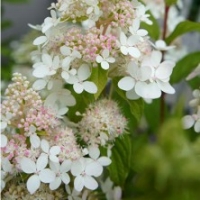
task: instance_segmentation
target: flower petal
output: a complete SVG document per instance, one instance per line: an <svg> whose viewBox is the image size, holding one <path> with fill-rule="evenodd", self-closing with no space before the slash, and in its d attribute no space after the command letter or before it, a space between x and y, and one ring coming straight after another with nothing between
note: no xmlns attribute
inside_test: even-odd
<svg viewBox="0 0 200 200"><path fill-rule="evenodd" d="M71 169L72 161L70 160L64 160L62 164L61 163L60 171L63 172L67 172Z"/></svg>
<svg viewBox="0 0 200 200"><path fill-rule="evenodd" d="M101 63L103 60L102 56L98 55L97 54L96 61L97 63Z"/></svg>
<svg viewBox="0 0 200 200"><path fill-rule="evenodd" d="M135 89L132 89L126 92L126 97L131 100L135 100L140 98L141 97L137 95L135 91Z"/></svg>
<svg viewBox="0 0 200 200"><path fill-rule="evenodd" d="M1 134L1 146L2 148L6 146L7 144L8 139L7 138L4 134Z"/></svg>
<svg viewBox="0 0 200 200"><path fill-rule="evenodd" d="M200 119L195 123L194 128L195 132L199 133L200 131Z"/></svg>
<svg viewBox="0 0 200 200"><path fill-rule="evenodd" d="M162 58L162 53L159 51L153 51L151 55L151 65L152 63L153 67L157 67L160 63Z"/></svg>
<svg viewBox="0 0 200 200"><path fill-rule="evenodd" d="M94 146L91 146L87 149L89 149L89 155L92 159L96 160L100 155L100 151L98 147Z"/></svg>
<svg viewBox="0 0 200 200"><path fill-rule="evenodd" d="M157 80L157 83L160 89L164 92L170 94L174 94L175 93L175 89L167 82L164 82Z"/></svg>
<svg viewBox="0 0 200 200"><path fill-rule="evenodd" d="M183 125L184 129L188 129L192 127L193 126L195 121L194 120L192 116L188 115L187 115L183 117L182 120Z"/></svg>
<svg viewBox="0 0 200 200"><path fill-rule="evenodd" d="M35 193L38 188L39 190L40 184L40 180L38 176L39 175L32 175L28 180L26 184L27 186L27 188L30 193L31 194Z"/></svg>
<svg viewBox="0 0 200 200"><path fill-rule="evenodd" d="M41 90L44 89L47 83L46 81L42 79L39 79L35 81L32 87L34 88L32 89L39 91L37 90Z"/></svg>
<svg viewBox="0 0 200 200"><path fill-rule="evenodd" d="M135 86L135 88L136 94L144 98L151 99L159 98L161 95L161 91L158 86L155 82L147 84L148 83L142 82L137 82Z"/></svg>
<svg viewBox="0 0 200 200"><path fill-rule="evenodd" d="M24 157L20 160L20 164L22 171L28 174L30 174L36 172L36 166L35 162L28 158Z"/></svg>
<svg viewBox="0 0 200 200"><path fill-rule="evenodd" d="M97 87L93 82L89 81L87 81L83 82L83 84L84 90L88 92L88 93L95 94L97 91L98 90Z"/></svg>
<svg viewBox="0 0 200 200"><path fill-rule="evenodd" d="M36 67L33 72L33 74L32 72L33 76L35 76L37 78L43 78L47 76L49 72L48 68L44 65L39 65L41 66Z"/></svg>
<svg viewBox="0 0 200 200"><path fill-rule="evenodd" d="M86 64L82 64L78 70L77 74L78 74L79 79L82 81L87 79L88 77L89 79L90 74L91 74L89 66Z"/></svg>
<svg viewBox="0 0 200 200"><path fill-rule="evenodd" d="M62 181L66 184L68 184L70 182L70 178L68 174L66 173L62 173L61 176Z"/></svg>
<svg viewBox="0 0 200 200"><path fill-rule="evenodd" d="M100 164L100 163L94 161L88 164L87 165L85 169L86 174L88 175L97 177L101 175L103 171L103 168Z"/></svg>
<svg viewBox="0 0 200 200"><path fill-rule="evenodd" d="M42 170L47 166L48 162L48 156L45 154L41 154L37 160L36 164L37 168L37 170Z"/></svg>
<svg viewBox="0 0 200 200"><path fill-rule="evenodd" d="M157 69L155 73L155 75L158 79L162 80L167 79L169 78L172 72L174 65L175 65L174 62L169 61L165 61L161 63Z"/></svg>
<svg viewBox="0 0 200 200"><path fill-rule="evenodd" d="M79 94L83 92L84 88L82 84L78 83L75 83L73 86L75 92Z"/></svg>
<svg viewBox="0 0 200 200"><path fill-rule="evenodd" d="M102 166L107 166L111 164L111 159L107 157L103 156L99 158L98 161Z"/></svg>
<svg viewBox="0 0 200 200"><path fill-rule="evenodd" d="M44 152L47 153L49 152L49 144L47 140L43 139L41 141L41 147Z"/></svg>
<svg viewBox="0 0 200 200"><path fill-rule="evenodd" d="M71 166L71 172L73 176L77 176L81 174L84 169L83 162L80 161L82 160L77 160L73 162Z"/></svg>
<svg viewBox="0 0 200 200"><path fill-rule="evenodd" d="M47 168L48 169L45 169L41 171L40 170L39 177L41 181L41 182L45 183L49 183L55 180L56 175L55 172L54 172L51 170Z"/></svg>
<svg viewBox="0 0 200 200"><path fill-rule="evenodd" d="M33 42L34 45L40 45L46 42L47 41L47 37L45 36L39 36L41 37L37 37Z"/></svg>
<svg viewBox="0 0 200 200"><path fill-rule="evenodd" d="M141 54L139 50L137 49L139 48L133 47L129 47L128 50L129 53L132 57L139 58Z"/></svg>
<svg viewBox="0 0 200 200"><path fill-rule="evenodd" d="M49 184L49 187L51 190L55 190L61 185L61 181L62 182L60 177L56 177L54 181Z"/></svg>
<svg viewBox="0 0 200 200"><path fill-rule="evenodd" d="M35 134L33 135L31 135L30 138L30 144L31 142L32 147L37 148L40 146L40 138Z"/></svg>
<svg viewBox="0 0 200 200"><path fill-rule="evenodd" d="M109 63L106 61L102 61L101 63L101 67L106 70L109 69Z"/></svg>
<svg viewBox="0 0 200 200"><path fill-rule="evenodd" d="M54 146L50 148L50 154L54 155L58 155L59 154L61 150L59 146Z"/></svg>
<svg viewBox="0 0 200 200"><path fill-rule="evenodd" d="M124 44L125 46L127 42L127 38L124 32L121 32L120 35L120 42L123 47Z"/></svg>
<svg viewBox="0 0 200 200"><path fill-rule="evenodd" d="M82 191L82 190L84 186L84 181L82 176L77 176L74 181L74 187L78 192Z"/></svg>
<svg viewBox="0 0 200 200"><path fill-rule="evenodd" d="M131 77L129 76L127 76L123 78L118 82L118 87L123 90L127 91L132 89L133 88L135 84L135 80Z"/></svg>
<svg viewBox="0 0 200 200"><path fill-rule="evenodd" d="M98 185L97 181L92 177L90 176L84 176L84 183L85 187L91 190L93 190L97 189Z"/></svg>
<svg viewBox="0 0 200 200"><path fill-rule="evenodd" d="M121 46L120 49L122 54L127 55L129 51L127 47L125 46Z"/></svg>

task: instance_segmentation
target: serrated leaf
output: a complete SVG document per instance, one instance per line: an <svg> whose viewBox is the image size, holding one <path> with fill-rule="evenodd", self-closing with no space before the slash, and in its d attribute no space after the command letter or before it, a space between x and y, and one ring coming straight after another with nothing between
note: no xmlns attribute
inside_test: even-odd
<svg viewBox="0 0 200 200"><path fill-rule="evenodd" d="M200 52L194 52L187 55L183 58L177 62L170 79L172 84L176 83L187 77L200 62Z"/></svg>
<svg viewBox="0 0 200 200"><path fill-rule="evenodd" d="M151 25L146 24L145 22L141 22L141 26L140 27L148 31L148 34L152 39L157 40L159 39L160 33L160 27L157 21L151 13L150 11L145 12L150 15L149 19L154 23Z"/></svg>
<svg viewBox="0 0 200 200"><path fill-rule="evenodd" d="M141 98L137 100L131 100L127 99L126 94L125 96L125 92L118 88L117 84L119 80L120 79L114 79L113 82L115 90L118 94L119 95L128 103L130 111L131 111L132 115L136 118L137 122L139 122L143 114L144 103L142 99Z"/></svg>
<svg viewBox="0 0 200 200"><path fill-rule="evenodd" d="M177 0L165 0L165 3L167 6L171 6L177 3Z"/></svg>
<svg viewBox="0 0 200 200"><path fill-rule="evenodd" d="M167 44L169 44L174 41L177 37L189 32L196 31L200 32L200 23L196 22L188 21L182 21L184 22L180 22L176 27L172 33L167 37L165 41L166 41Z"/></svg>
<svg viewBox="0 0 200 200"><path fill-rule="evenodd" d="M112 149L112 154L111 158L112 162L109 166L108 168L111 180L117 185L123 186L126 179L129 173L131 160L131 152L132 150L131 139L129 135L125 135L120 138L117 138L115 142L115 146Z"/></svg>
<svg viewBox="0 0 200 200"><path fill-rule="evenodd" d="M96 85L98 89L97 93L94 94L95 99L99 99L98 98L104 89L107 83L107 71L103 69L99 66L97 67L92 69L92 73L90 79L90 81L94 82Z"/></svg>

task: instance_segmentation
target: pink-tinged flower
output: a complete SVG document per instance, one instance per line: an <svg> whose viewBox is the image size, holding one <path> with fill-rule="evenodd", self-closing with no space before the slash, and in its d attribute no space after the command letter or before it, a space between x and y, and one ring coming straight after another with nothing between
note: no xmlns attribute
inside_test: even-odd
<svg viewBox="0 0 200 200"><path fill-rule="evenodd" d="M47 166L48 162L48 158L45 156L41 155L37 160L36 163L30 159L25 157L20 160L20 164L21 168L22 171L28 174L32 174L34 175L30 176L26 183L28 191L32 194L40 187L41 182L45 183L49 183L55 180L56 174L55 176L55 172L54 172L48 168L44 168Z"/></svg>
<svg viewBox="0 0 200 200"><path fill-rule="evenodd" d="M106 70L109 69L109 63L113 63L115 62L115 58L109 56L109 51L108 49L104 49L101 55L99 55L96 57L96 61L97 63L101 63L101 67Z"/></svg>

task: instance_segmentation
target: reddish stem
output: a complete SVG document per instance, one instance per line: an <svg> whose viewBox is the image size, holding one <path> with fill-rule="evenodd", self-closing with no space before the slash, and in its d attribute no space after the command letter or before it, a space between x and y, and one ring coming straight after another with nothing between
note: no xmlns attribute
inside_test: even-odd
<svg viewBox="0 0 200 200"><path fill-rule="evenodd" d="M160 123L161 125L164 121L165 115L165 94L166 93L162 92L160 103ZM162 40L165 40L167 32L167 22L169 10L170 7L169 6L165 6L165 11L164 15L163 28ZM163 51L162 51L162 62L164 59L165 52Z"/></svg>

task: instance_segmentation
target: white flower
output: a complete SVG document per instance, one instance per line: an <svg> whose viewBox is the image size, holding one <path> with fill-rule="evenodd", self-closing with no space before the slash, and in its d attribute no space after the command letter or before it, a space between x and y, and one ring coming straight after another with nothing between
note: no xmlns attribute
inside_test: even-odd
<svg viewBox="0 0 200 200"><path fill-rule="evenodd" d="M136 40L140 41L144 41L143 37L147 35L149 33L144 29L139 29L140 25L140 20L138 19L134 19L133 24L132 22L132 26L129 27L129 31L136 39Z"/></svg>
<svg viewBox="0 0 200 200"><path fill-rule="evenodd" d="M146 7L142 4L141 4L137 7L136 12L137 18L138 18L142 21L143 21L148 24L151 25L154 23L150 20L149 19L150 14L149 16L149 14L145 14L146 12Z"/></svg>
<svg viewBox="0 0 200 200"><path fill-rule="evenodd" d="M8 139L7 138L4 134L1 134L1 142L0 147L2 148L6 146L7 144Z"/></svg>
<svg viewBox="0 0 200 200"><path fill-rule="evenodd" d="M42 32L44 33L53 26L55 26L60 22L60 18L57 19L56 12L53 10L50 11L51 17L49 17L45 18L44 22L42 26Z"/></svg>
<svg viewBox="0 0 200 200"><path fill-rule="evenodd" d="M89 81L84 81L89 78L91 73L88 65L84 64L82 64L78 70L77 72L77 76L71 76L67 81L67 83L72 84L73 84L74 91L79 94L83 92L83 90L88 91L86 92L91 93L93 94L97 92L97 87L93 82Z"/></svg>
<svg viewBox="0 0 200 200"><path fill-rule="evenodd" d="M2 130L4 130L10 122L10 120L12 117L13 116L12 113L8 112L4 115L2 113L1 117L0 128Z"/></svg>
<svg viewBox="0 0 200 200"><path fill-rule="evenodd" d="M36 127L32 125L29 127L29 133L28 134L30 137L30 142L32 147L37 148L40 146L40 138L37 136L36 131Z"/></svg>
<svg viewBox="0 0 200 200"><path fill-rule="evenodd" d="M56 72L59 67L59 62L60 64L59 58L60 57L56 56L53 58L48 54L43 54L42 57L42 62L36 63L33 65L34 70L33 72L33 76L37 77L38 78L43 78L47 76L51 76L55 74L56 74Z"/></svg>
<svg viewBox="0 0 200 200"><path fill-rule="evenodd" d="M49 156L49 159L53 162L54 162L58 163L59 161L58 157L57 156L60 152L61 150L59 146L53 146L50 148L48 141L44 139L42 139L41 142L41 146L42 150L46 153L42 153L42 155L46 156L48 158Z"/></svg>
<svg viewBox="0 0 200 200"><path fill-rule="evenodd" d="M101 186L102 190L106 195L106 198L110 200L120 200L122 196L122 189L118 186L113 188L113 183L110 179L109 177L104 181L106 182L101 182Z"/></svg>
<svg viewBox="0 0 200 200"><path fill-rule="evenodd" d="M139 58L141 54L139 50L137 50L139 49L133 46L134 45L137 43L137 38L133 37L135 36L130 36L128 39L123 31L122 33L121 31L120 36L120 49L122 53L122 54L127 55L128 55L128 54L132 56L132 57Z"/></svg>
<svg viewBox="0 0 200 200"><path fill-rule="evenodd" d="M91 176L93 176L97 177L101 175L102 171L102 169L100 165L95 162L93 162L93 160L89 158L83 158L83 157L73 162L71 168L71 172L74 177L75 175L74 186L77 191L82 191L82 190L84 186L87 188L91 190L95 190L98 186L98 184L96 180Z"/></svg>
<svg viewBox="0 0 200 200"><path fill-rule="evenodd" d="M164 40L158 40L155 42L155 46L153 43L151 43L153 47L157 49L158 50L163 51L167 51L172 49L176 47L174 46L167 46Z"/></svg>
<svg viewBox="0 0 200 200"><path fill-rule="evenodd" d="M60 163L50 162L50 166L51 170L55 172L56 176L55 180L49 184L49 186L51 190L55 190L60 186L63 181L66 185L70 182L70 178L69 175L65 172L68 172L70 170L71 166L71 161L69 160L65 160L65 162L64 160L60 166Z"/></svg>
<svg viewBox="0 0 200 200"><path fill-rule="evenodd" d="M111 164L111 159L105 156L99 157L100 156L100 152L99 148L94 146L91 146L87 149L89 149L89 155L91 159L92 157L93 161L94 163L95 161L96 165L99 165L99 171L101 168L101 174L103 171L103 166L107 166Z"/></svg>
<svg viewBox="0 0 200 200"><path fill-rule="evenodd" d="M101 63L101 67L106 70L109 69L109 63L113 63L115 62L115 58L109 56L109 51L108 49L104 49L102 53L102 56L99 55L96 57L96 61L97 63Z"/></svg>
<svg viewBox="0 0 200 200"><path fill-rule="evenodd" d="M186 129L188 129L192 127L193 125L194 127L195 132L200 133L200 105L198 108L197 114L189 115L184 116L182 119L183 127Z"/></svg>
<svg viewBox="0 0 200 200"><path fill-rule="evenodd" d="M55 180L55 173L49 169L48 168L44 168L47 166L48 160L46 156L40 155L41 156L37 159L36 163L30 159L25 157L20 160L20 164L22 171L28 174L32 174L34 175L30 176L26 183L28 191L32 194L40 187L40 183L42 182L45 183L49 183Z"/></svg>
<svg viewBox="0 0 200 200"><path fill-rule="evenodd" d="M130 99L138 99L140 95L142 98L143 96L143 92L145 89L146 88L142 85L146 83L144 82L148 80L152 77L151 76L152 71L150 67L146 66L139 67L139 66L135 64L136 63L132 61L128 64L127 71L130 76L123 77L118 83L118 87L123 90L127 91L126 96Z"/></svg>
<svg viewBox="0 0 200 200"><path fill-rule="evenodd" d="M175 93L175 92L174 88L170 85L169 81L173 68L175 65L175 63L171 61L163 61L161 64L162 54L162 53L158 51L153 51L150 56L147 57L142 60L141 66L148 66L151 68L152 72L151 78L149 83L144 83L146 82L140 83L140 87L143 87L144 89L140 95L141 96L144 98L151 99L157 98L161 96L161 91L165 92L166 93L171 94Z"/></svg>
<svg viewBox="0 0 200 200"><path fill-rule="evenodd" d="M200 76L200 64L194 69L195 70L191 72L186 78L187 81L192 79L196 77L196 76Z"/></svg>
<svg viewBox="0 0 200 200"><path fill-rule="evenodd" d="M72 61L77 58L81 58L81 54L76 50L74 50L72 51L69 47L65 46L61 46L63 47L60 47L60 50L61 54L65 56L65 57L62 62L62 68L65 69L65 68L69 69L69 66Z"/></svg>
<svg viewBox="0 0 200 200"><path fill-rule="evenodd" d="M79 198L80 193L81 192L79 192L74 189L73 188L72 192L69 186L70 185L65 185L65 188L67 192L68 196L68 200L87 200L85 199L84 199L80 197Z"/></svg>

